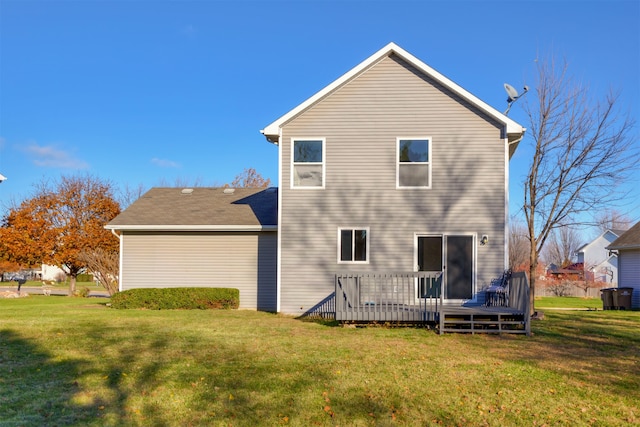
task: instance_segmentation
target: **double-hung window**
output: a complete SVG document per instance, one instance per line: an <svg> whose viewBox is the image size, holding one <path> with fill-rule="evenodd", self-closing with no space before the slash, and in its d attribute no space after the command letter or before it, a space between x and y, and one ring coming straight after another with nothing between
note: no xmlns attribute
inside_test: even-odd
<svg viewBox="0 0 640 427"><path fill-rule="evenodd" d="M338 230L338 263L369 263L369 228L342 228Z"/></svg>
<svg viewBox="0 0 640 427"><path fill-rule="evenodd" d="M431 138L424 137L422 138L397 138L397 188L431 188Z"/></svg>
<svg viewBox="0 0 640 427"><path fill-rule="evenodd" d="M292 139L292 159L291 188L324 188L325 148L325 140L320 138L315 138L303 139Z"/></svg>

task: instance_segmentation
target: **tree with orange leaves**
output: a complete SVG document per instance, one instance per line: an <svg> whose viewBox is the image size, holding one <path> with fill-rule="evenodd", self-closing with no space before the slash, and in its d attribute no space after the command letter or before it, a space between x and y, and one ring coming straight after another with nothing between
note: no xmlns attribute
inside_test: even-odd
<svg viewBox="0 0 640 427"><path fill-rule="evenodd" d="M20 265L17 263L3 259L2 259L0 255L0 282L4 282L5 280L5 275L17 272L19 269L20 271Z"/></svg>
<svg viewBox="0 0 640 427"><path fill-rule="evenodd" d="M23 202L17 207L11 209L4 219L0 232L0 253L5 259L29 266L45 263L55 265L64 270L70 278L69 294L74 296L77 276L86 266L81 254L100 248L105 251L118 252L118 242L104 226L120 212L119 204L115 200L113 189L111 184L90 176L77 176L73 177L62 177L53 187L44 182L38 186L34 197Z"/></svg>
<svg viewBox="0 0 640 427"><path fill-rule="evenodd" d="M0 228L0 255L4 260L12 263L22 268L32 268L43 262L46 254L46 248L51 247L53 235L46 219L45 215L47 201L40 195L24 201L17 207L11 208L2 221L2 228Z"/></svg>

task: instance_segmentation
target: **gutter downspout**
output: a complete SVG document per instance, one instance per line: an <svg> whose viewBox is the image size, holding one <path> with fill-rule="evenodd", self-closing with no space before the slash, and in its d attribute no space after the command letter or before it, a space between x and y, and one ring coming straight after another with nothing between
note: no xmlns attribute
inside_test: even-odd
<svg viewBox="0 0 640 427"><path fill-rule="evenodd" d="M264 128L260 132L267 140L278 148L278 180L280 188L278 192L277 211L277 244L276 255L277 259L276 268L276 312L281 313L281 275L282 271L281 266L282 255L281 235L280 226L282 223L282 186L282 141L283 131L281 125L278 129L278 136L276 141L275 135L267 135Z"/></svg>
<svg viewBox="0 0 640 427"><path fill-rule="evenodd" d="M281 286L282 270L281 266L282 260L282 235L281 231L282 217L282 199L284 191L283 192L281 187L278 192L277 211L277 223L278 227L277 236L277 245L276 254L277 258L276 271L276 312L281 313ZM276 144L278 151L278 174L279 186L282 186L283 179L282 174L283 169L282 156L283 147L282 143L283 133L281 126L279 130L278 140Z"/></svg>
<svg viewBox="0 0 640 427"><path fill-rule="evenodd" d="M522 132L518 138L513 141L509 142L507 133L507 142L505 157L506 157L505 186L505 192L506 196L505 205L505 216L504 220L505 226L504 245L505 249L504 260L505 269L509 268L509 255L510 247L509 249L510 221L510 214L509 207L510 203L509 194L510 166L509 162L511 158L510 149L511 145L518 144L522 141L526 132L526 128L522 128Z"/></svg>

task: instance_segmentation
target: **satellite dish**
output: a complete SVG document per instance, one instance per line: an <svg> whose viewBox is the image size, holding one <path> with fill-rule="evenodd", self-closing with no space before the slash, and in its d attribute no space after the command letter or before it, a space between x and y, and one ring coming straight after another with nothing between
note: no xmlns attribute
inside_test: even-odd
<svg viewBox="0 0 640 427"><path fill-rule="evenodd" d="M524 90L522 94L519 95L516 89L512 86L506 83L504 83L504 87L506 92L508 96L507 100L508 104L508 107L504 114L507 115L511 107L511 104L521 97L525 95L528 91L529 90L528 86L524 86Z"/></svg>
<svg viewBox="0 0 640 427"><path fill-rule="evenodd" d="M1 174L0 175L0 183L6 180L7 178Z"/></svg>
<svg viewBox="0 0 640 427"><path fill-rule="evenodd" d="M507 102L512 102L516 100L519 96L517 90L512 86L507 83L504 83L504 87L506 92L507 92L508 96Z"/></svg>

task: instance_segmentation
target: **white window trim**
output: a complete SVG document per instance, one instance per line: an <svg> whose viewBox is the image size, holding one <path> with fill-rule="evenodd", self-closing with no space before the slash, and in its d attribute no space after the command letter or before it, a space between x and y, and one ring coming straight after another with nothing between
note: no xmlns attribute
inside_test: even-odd
<svg viewBox="0 0 640 427"><path fill-rule="evenodd" d="M404 190L409 189L432 189L432 166L433 162L432 155L432 137L428 136L421 136L417 137L396 137L396 156L395 160L396 166L396 188ZM400 142L404 140L428 140L428 162L411 162L417 164L424 164L428 165L428 176L429 186L401 186L399 181L400 167L401 163L399 159Z"/></svg>
<svg viewBox="0 0 640 427"><path fill-rule="evenodd" d="M320 137L291 137L290 162L290 189L305 189L320 190L325 189L326 177L326 138ZM322 186L296 186L294 183L294 147L296 141L322 141ZM319 163L306 163L312 165L316 165Z"/></svg>
<svg viewBox="0 0 640 427"><path fill-rule="evenodd" d="M354 226L352 227L348 226L343 227L339 227L337 231L337 264L369 264L370 256L370 227ZM358 261L354 260L350 261L345 261L341 260L341 251L342 247L341 243L341 232L345 230L351 230L352 232L355 230L365 230L367 238L366 239L366 261ZM355 239L353 239L352 244L355 245ZM352 246L352 251L355 248Z"/></svg>

